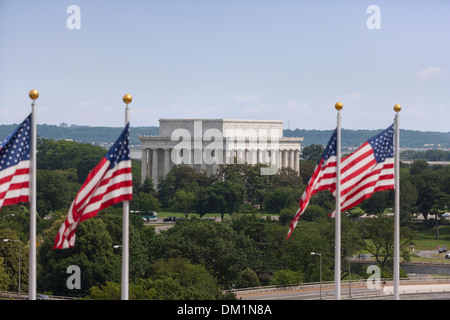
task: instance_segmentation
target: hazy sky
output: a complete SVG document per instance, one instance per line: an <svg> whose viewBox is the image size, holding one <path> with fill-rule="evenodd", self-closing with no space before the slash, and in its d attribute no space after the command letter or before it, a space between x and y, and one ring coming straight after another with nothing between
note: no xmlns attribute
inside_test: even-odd
<svg viewBox="0 0 450 320"><path fill-rule="evenodd" d="M395 115L393 105L402 104L401 129L450 132L450 1L380 1L376 0L328 1L272 0L131 0L127 1L77 0L0 0L0 124L20 123L29 113L31 101L28 96L30 89L38 89L41 95L37 101L39 124L58 124L62 123L97 126L122 126L124 122L123 94L132 93L131 126L158 126L159 118L210 118L283 120L286 129L333 129L336 125L335 102L343 102L342 127L348 129L379 129L389 127ZM70 5L78 5L79 13L67 10ZM380 12L368 10L370 5L376 5Z"/></svg>

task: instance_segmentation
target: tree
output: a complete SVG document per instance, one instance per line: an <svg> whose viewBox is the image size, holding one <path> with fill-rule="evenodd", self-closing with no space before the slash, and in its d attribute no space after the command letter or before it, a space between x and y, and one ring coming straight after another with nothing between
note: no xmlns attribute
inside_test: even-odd
<svg viewBox="0 0 450 320"><path fill-rule="evenodd" d="M137 214L131 214L129 218L129 253L130 257L129 266L129 279L132 281L147 276L150 272L149 267L153 257L153 248L154 240L156 235L153 227L148 227L144 225L141 216ZM123 212L122 208L117 208L109 207L102 211L97 218L100 218L106 225L106 229L112 240L114 246L121 244L122 240ZM118 257L116 258L121 259L122 253L122 249L114 249L113 253Z"/></svg>
<svg viewBox="0 0 450 320"><path fill-rule="evenodd" d="M225 297L222 293L215 278L201 265L193 264L188 260L183 258L172 258L165 260L158 260L151 265L152 272L150 277L146 279L139 279L131 283L129 287L130 296L130 300L211 300L222 299ZM112 282L107 282L104 285L91 287L89 295L85 299L104 300L120 300L120 285Z"/></svg>
<svg viewBox="0 0 450 320"><path fill-rule="evenodd" d="M281 187L268 192L267 191L266 197L264 203L265 208L269 213L279 214L281 210L285 208L289 208L295 205L296 199L298 192L290 187Z"/></svg>
<svg viewBox="0 0 450 320"><path fill-rule="evenodd" d="M221 220L223 221L225 212L230 214L237 211L244 200L245 196L245 190L242 184L238 182L232 182L227 180L223 181L222 180L218 180L211 185L208 189L209 196L208 203L209 208L214 212L218 212L221 213Z"/></svg>
<svg viewBox="0 0 450 320"><path fill-rule="evenodd" d="M195 168L184 166L178 165L173 167L165 177L159 184L158 187L159 201L163 207L168 207L170 199L171 199L175 196L175 192L179 189L183 189L187 191L192 191L198 187L206 187L216 178L212 177L208 177L205 173L198 173Z"/></svg>
<svg viewBox="0 0 450 320"><path fill-rule="evenodd" d="M426 220L431 209L435 203L435 199L436 195L440 192L440 181L438 173L434 172L430 170L425 170L418 174L412 175L412 181L415 186L417 190L417 210L421 213Z"/></svg>
<svg viewBox="0 0 450 320"><path fill-rule="evenodd" d="M172 210L182 212L185 214L186 218L188 217L188 214L194 210L196 202L196 198L194 192L188 191L182 190L184 189L180 189L175 192L175 196L169 201L169 205L171 209Z"/></svg>
<svg viewBox="0 0 450 320"><path fill-rule="evenodd" d="M149 193L140 192L138 193L133 195L133 199L130 202L130 206L131 210L135 211L144 212L149 212L156 211L160 210L161 206L157 198L153 196Z"/></svg>
<svg viewBox="0 0 450 320"><path fill-rule="evenodd" d="M280 264L283 266L283 269L287 269L304 274L304 282L318 282L320 278L320 265L318 257L311 255L311 252L322 253L322 276L324 281L332 280L334 276L334 235L335 225L334 220L324 217L317 221L311 222L300 220L285 247L281 252ZM348 230L347 224L344 223L345 219L342 219L342 235L347 234ZM343 249L349 245L343 236L341 246ZM287 233L286 228L284 237Z"/></svg>
<svg viewBox="0 0 450 320"><path fill-rule="evenodd" d="M231 223L231 227L237 232L241 233L254 241L262 256L262 262L259 267L253 270L259 274L264 275L271 274L276 270L283 268L282 260L281 258L287 244L286 236L287 232L285 227L281 225L275 220L269 220L260 218L255 215L244 215L240 217L233 217Z"/></svg>
<svg viewBox="0 0 450 320"><path fill-rule="evenodd" d="M260 286L260 282L257 275L252 269L248 268L246 268L240 272L236 281L235 287L238 288L247 288L256 287Z"/></svg>
<svg viewBox="0 0 450 320"><path fill-rule="evenodd" d="M382 215L375 218L368 218L361 221L357 224L358 244L359 249L368 251L375 257L377 264L383 268L392 263L394 247L394 236L393 232L394 228L394 222L392 218ZM402 227L400 230L400 250L406 252L413 240L418 236L409 228Z"/></svg>
<svg viewBox="0 0 450 320"><path fill-rule="evenodd" d="M313 163L317 163L321 157L324 151L324 147L321 145L311 144L311 145L303 147L302 152L302 158L305 160L313 162Z"/></svg>
<svg viewBox="0 0 450 320"><path fill-rule="evenodd" d="M306 209L301 218L302 220L307 221L319 221L328 214L331 213L327 211L327 210L320 206L315 204L309 204Z"/></svg>
<svg viewBox="0 0 450 320"><path fill-rule="evenodd" d="M442 192L437 192L434 197L434 203L430 210L430 214L431 214L435 215L436 237L437 240L439 240L439 225L438 220L442 219L442 215L445 213L447 209L450 204L450 195L446 194Z"/></svg>
<svg viewBox="0 0 450 320"><path fill-rule="evenodd" d="M417 189L414 185L410 180L410 177L403 178L402 174L400 177L400 217L401 225L405 226L409 224L413 215L417 212L417 208L416 204L418 199L418 193Z"/></svg>
<svg viewBox="0 0 450 320"><path fill-rule="evenodd" d="M236 177L234 181L240 181L245 188L245 197L248 202L255 208L262 209L264 200L265 198L266 192L272 188L273 182L272 182L275 176L271 175L261 175L261 169L266 165L262 164L251 165L247 164L248 165L231 165L235 167L242 168L242 171Z"/></svg>
<svg viewBox="0 0 450 320"><path fill-rule="evenodd" d="M301 179L299 179L299 174L291 168L287 167L289 168L281 168L276 175L272 176L273 183L272 184L274 188L285 187L291 187L292 189L299 190L303 188L304 187Z"/></svg>
<svg viewBox="0 0 450 320"><path fill-rule="evenodd" d="M38 280L38 287L40 291L51 291L54 295L82 296L87 294L90 287L103 284L107 281L112 281L119 282L120 276L120 256L113 254L113 241L110 234L107 231L107 227L101 218L95 217L84 221L78 225L75 246L69 249L57 250L52 249L55 236L63 220L57 221L53 227L49 232L43 244L38 247L39 252L38 259L40 270ZM81 271L81 290L68 289L66 283L68 277L67 268L72 265L77 265Z"/></svg>
<svg viewBox="0 0 450 320"><path fill-rule="evenodd" d="M188 289L189 295L184 299L216 299L222 296L221 291L216 280L207 270L203 265L193 264L186 258L175 258L170 258L166 260L156 260L152 267L153 273L153 278L160 279L167 278L177 280L182 287Z"/></svg>
<svg viewBox="0 0 450 320"><path fill-rule="evenodd" d="M56 141L52 139L38 139L37 144L37 169L52 170L66 170L72 168L77 169L80 163L83 162L80 168L80 174L90 171L106 153L106 149L98 146L93 146L89 144L79 143L73 141L61 140ZM97 162L93 161L98 158Z"/></svg>
<svg viewBox="0 0 450 320"><path fill-rule="evenodd" d="M65 171L61 170L37 170L36 180L37 178L37 189L36 193L37 203L37 212L43 217L53 211L64 210L68 210L81 185L76 182L76 178L75 169Z"/></svg>
<svg viewBox="0 0 450 320"><path fill-rule="evenodd" d="M316 164L313 163L308 161L301 161L300 164L300 177L303 185L307 185L313 174Z"/></svg>
<svg viewBox="0 0 450 320"><path fill-rule="evenodd" d="M232 164L220 166L218 172L218 181L224 180L240 184L245 187L245 201L255 208L262 209L266 191L272 189L273 175L261 175L261 168L266 167L267 165L258 163L254 165L246 164Z"/></svg>
<svg viewBox="0 0 450 320"><path fill-rule="evenodd" d="M15 232L10 229L0 230L0 257L4 259L0 265L0 287L3 280L3 285L7 286L6 290L19 292L19 268L20 270L20 274L21 292L25 291L28 286L28 265L29 261L28 256L29 252L27 242L20 242L20 254L19 251L19 243L16 241L7 241L9 242L2 241L3 239L20 240ZM2 265L5 273L2 276ZM18 265L20 260L20 266Z"/></svg>
<svg viewBox="0 0 450 320"><path fill-rule="evenodd" d="M154 184L152 179L147 177L144 181L144 183L136 191L147 193L154 195L156 194L156 190L154 188Z"/></svg>
<svg viewBox="0 0 450 320"><path fill-rule="evenodd" d="M121 288L120 284L114 282L108 281L104 284L92 286L89 290L89 295L85 296L84 299L89 300L120 300L121 298Z"/></svg>
<svg viewBox="0 0 450 320"><path fill-rule="evenodd" d="M208 188L201 187L197 187L195 190L195 197L196 199L194 204L196 213L200 215L200 217L203 217L209 210L210 212L209 201L209 197L210 197L209 193Z"/></svg>
<svg viewBox="0 0 450 320"><path fill-rule="evenodd" d="M260 255L253 240L242 234L234 231L228 224L193 218L177 222L175 226L159 234L155 241L154 249L155 259L186 258L194 264L201 264L215 276L219 284L226 289L230 287L236 280L240 272L248 267L253 270L257 270L261 264Z"/></svg>
<svg viewBox="0 0 450 320"><path fill-rule="evenodd" d="M89 174L95 166L99 163L103 156L104 155L96 154L88 154L84 156L86 157L80 159L77 165L77 171L78 183L83 184Z"/></svg>
<svg viewBox="0 0 450 320"><path fill-rule="evenodd" d="M429 169L429 166L427 162L423 160L415 160L411 165L410 171L411 175L419 175L421 174L428 169Z"/></svg>
<svg viewBox="0 0 450 320"><path fill-rule="evenodd" d="M274 274L273 278L271 282L272 285L278 285L282 286L297 285L303 282L304 278L304 274L301 272L297 271L297 272L287 269L282 269L284 270L278 270L274 272Z"/></svg>
<svg viewBox="0 0 450 320"><path fill-rule="evenodd" d="M362 201L360 205L361 209L365 211L368 214L383 214L388 207L392 207L390 200L390 195L391 195L390 191L381 191L383 192L378 192L374 193L371 197Z"/></svg>
<svg viewBox="0 0 450 320"><path fill-rule="evenodd" d="M10 284L11 283L11 279L10 275L6 272L6 268L4 264L4 258L2 257L0 257L0 291L7 291Z"/></svg>

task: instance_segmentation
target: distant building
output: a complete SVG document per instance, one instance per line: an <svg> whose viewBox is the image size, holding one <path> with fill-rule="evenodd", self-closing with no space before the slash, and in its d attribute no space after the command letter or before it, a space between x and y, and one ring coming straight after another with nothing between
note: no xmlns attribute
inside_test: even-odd
<svg viewBox="0 0 450 320"><path fill-rule="evenodd" d="M283 121L273 120L240 120L218 119L160 119L159 136L140 136L142 156L141 180L142 182L148 177L153 179L155 186L163 179L173 166L179 164L194 167L198 172L205 171L210 174L215 174L219 165L232 163L249 164L263 163L269 166L261 170L262 174L275 174L281 168L289 167L299 173L299 157L302 138L291 138L283 137Z"/></svg>

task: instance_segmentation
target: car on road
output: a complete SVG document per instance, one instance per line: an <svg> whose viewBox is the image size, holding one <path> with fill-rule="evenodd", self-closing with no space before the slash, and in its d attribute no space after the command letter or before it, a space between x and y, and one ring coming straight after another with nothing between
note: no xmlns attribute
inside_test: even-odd
<svg viewBox="0 0 450 320"><path fill-rule="evenodd" d="M450 253L447 253L445 256L446 259L450 259Z"/></svg>
<svg viewBox="0 0 450 320"><path fill-rule="evenodd" d="M438 253L444 253L448 251L445 247L442 247L438 248Z"/></svg>
<svg viewBox="0 0 450 320"><path fill-rule="evenodd" d="M162 220L165 222L174 222L178 219L175 217L167 217Z"/></svg>

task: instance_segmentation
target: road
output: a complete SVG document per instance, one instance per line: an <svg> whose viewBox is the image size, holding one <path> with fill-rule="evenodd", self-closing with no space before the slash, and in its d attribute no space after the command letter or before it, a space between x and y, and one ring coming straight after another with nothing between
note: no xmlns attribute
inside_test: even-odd
<svg viewBox="0 0 450 320"><path fill-rule="evenodd" d="M161 217L159 217L158 216L157 221L147 222L144 224L148 225L152 225L156 228L155 229L156 234L160 233L160 232L168 229L174 226L175 223L173 222L164 222L163 219L165 218Z"/></svg>
<svg viewBox="0 0 450 320"><path fill-rule="evenodd" d="M334 300L335 296L334 287L323 287L320 293L320 288L315 288L294 290L278 291L259 293L253 294L237 295L238 298L242 298L242 300L320 300L318 299L327 300ZM370 289L365 286L359 286L350 287L346 286L341 286L341 299L349 299L350 294L350 299L355 298L361 298L369 296L384 296L383 288L377 289Z"/></svg>
<svg viewBox="0 0 450 320"><path fill-rule="evenodd" d="M309 287L300 287L289 289L278 289L274 288L270 291L263 292L262 289L253 291L236 292L237 297L243 300L317 300L335 300L334 288L331 283L321 289L317 285ZM399 287L400 296L404 295L405 298L411 297L411 294L418 295L421 300L427 300L425 294L440 294L440 299L450 299L450 280L447 278L441 278L423 277L419 279L413 276L410 280L405 280ZM394 289L392 283L381 283L379 288L370 289L362 282L357 283L353 283L349 288L348 284L342 284L341 289L341 300L356 299L360 300L375 299L373 298L388 300L392 299Z"/></svg>

